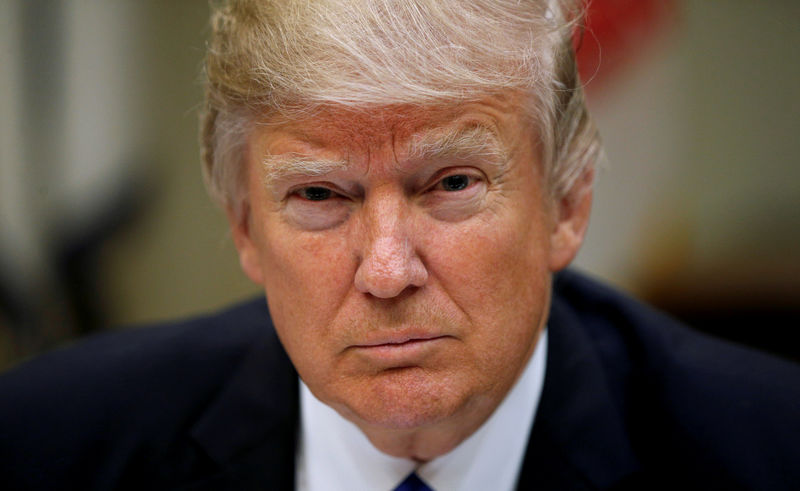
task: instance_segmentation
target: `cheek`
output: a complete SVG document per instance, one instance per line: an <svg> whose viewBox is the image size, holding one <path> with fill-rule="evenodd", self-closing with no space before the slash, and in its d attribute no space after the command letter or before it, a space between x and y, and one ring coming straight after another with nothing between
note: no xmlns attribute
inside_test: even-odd
<svg viewBox="0 0 800 491"><path fill-rule="evenodd" d="M435 270L435 276L448 296L469 318L474 326L467 339L470 350L487 372L509 366L527 356L547 314L550 274L548 269L549 239L544 222L532 215L521 219L514 219L477 222L467 229L458 230L459 240L443 239L429 245L435 252L430 258L430 267Z"/></svg>
<svg viewBox="0 0 800 491"><path fill-rule="evenodd" d="M296 296L303 295L317 295L323 293L334 293L347 286L347 272L352 270L351 259L348 254L343 240L334 236L319 237L311 233L298 233L294 231L282 231L278 229L273 233L269 234L262 249L265 279L269 289L268 293L277 293L288 290Z"/></svg>
<svg viewBox="0 0 800 491"><path fill-rule="evenodd" d="M520 302L531 295L531 290L540 291L540 279L548 276L547 261L550 243L543 217L527 216L521 219L508 218L473 222L466 228L462 224L438 230L427 235L425 248L428 252L429 267L445 288L464 309L474 306L496 310L511 302ZM489 305L488 299L494 300L493 305Z"/></svg>
<svg viewBox="0 0 800 491"><path fill-rule="evenodd" d="M312 234L304 234L289 230L283 230L280 224L274 224L269 232L264 234L261 246L261 254L264 276L264 285L271 314L281 340L297 365L302 365L302 360L295 360L296 355L313 359L325 355L325 348L329 335L328 330L339 306L351 288L353 273L352 259L348 255L343 243L335 237L317 237Z"/></svg>

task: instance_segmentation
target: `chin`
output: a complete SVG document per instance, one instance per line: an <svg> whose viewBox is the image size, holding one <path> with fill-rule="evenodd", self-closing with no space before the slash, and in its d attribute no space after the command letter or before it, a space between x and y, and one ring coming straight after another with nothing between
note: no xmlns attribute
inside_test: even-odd
<svg viewBox="0 0 800 491"><path fill-rule="evenodd" d="M396 369L382 373L370 381L369 389L358 394L358 399L345 404L351 413L359 420L367 425L388 430L412 430L436 425L448 420L469 404L469 398L466 391L459 390L459 384L454 384L449 377L418 367Z"/></svg>

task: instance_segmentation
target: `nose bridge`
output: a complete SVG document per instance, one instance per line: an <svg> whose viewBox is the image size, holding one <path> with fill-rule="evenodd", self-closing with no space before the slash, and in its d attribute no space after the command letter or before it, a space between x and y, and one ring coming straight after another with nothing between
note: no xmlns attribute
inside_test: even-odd
<svg viewBox="0 0 800 491"><path fill-rule="evenodd" d="M368 238L377 245L399 245L408 241L409 225L408 211L402 198L393 191L389 190L384 192L376 193L365 204L365 214Z"/></svg>
<svg viewBox="0 0 800 491"><path fill-rule="evenodd" d="M415 227L413 223L410 207L402 193L389 190L378 190L365 200L362 212L363 226L359 232L359 251L360 261L355 279L357 290L382 298L389 298L397 295L410 286L422 286L427 279L427 272L418 254Z"/></svg>

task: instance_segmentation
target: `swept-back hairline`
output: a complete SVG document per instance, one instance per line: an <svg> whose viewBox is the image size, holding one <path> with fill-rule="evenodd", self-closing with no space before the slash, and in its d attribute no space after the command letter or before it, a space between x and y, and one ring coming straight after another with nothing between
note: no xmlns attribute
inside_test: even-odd
<svg viewBox="0 0 800 491"><path fill-rule="evenodd" d="M403 104L426 105L457 99L462 101L488 89L520 89L535 96L536 106L531 114L541 128L533 138L553 196L564 196L583 170L598 158L601 150L597 131L587 113L571 47L573 30L581 23L585 0L540 0L536 2L454 2L435 0L418 4L433 6L429 16L401 9L398 15L388 16L372 7L394 5L387 2L333 2L322 10L323 2L289 2L262 0L222 0L212 16L212 33L205 66L207 92L202 131L204 173L211 196L225 207L236 210L247 200L240 142L246 125L240 123L252 109L293 118L308 115L308 106L338 104L354 108L369 105ZM358 22L351 22L353 5L365 7ZM307 14L318 22L315 29L297 19ZM412 30L421 36L408 35Z"/></svg>

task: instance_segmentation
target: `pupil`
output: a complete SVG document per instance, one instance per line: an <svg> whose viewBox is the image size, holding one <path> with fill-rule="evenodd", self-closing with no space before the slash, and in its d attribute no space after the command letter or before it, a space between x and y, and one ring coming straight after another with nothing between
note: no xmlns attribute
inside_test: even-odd
<svg viewBox="0 0 800 491"><path fill-rule="evenodd" d="M305 198L311 201L320 201L328 199L331 195L331 191L329 189L321 187L311 187L303 189L303 193Z"/></svg>
<svg viewBox="0 0 800 491"><path fill-rule="evenodd" d="M442 182L443 188L448 191L456 191L465 189L468 186L469 180L468 176L464 175L455 175L444 178Z"/></svg>

